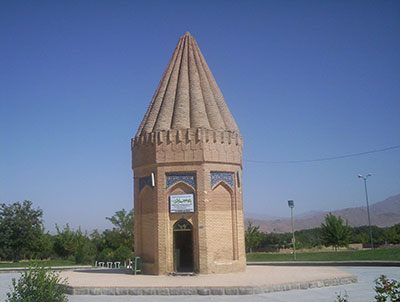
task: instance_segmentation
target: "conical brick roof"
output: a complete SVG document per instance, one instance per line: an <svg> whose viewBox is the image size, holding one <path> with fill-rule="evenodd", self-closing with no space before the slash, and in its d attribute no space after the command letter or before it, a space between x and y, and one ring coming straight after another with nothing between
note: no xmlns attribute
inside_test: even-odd
<svg viewBox="0 0 400 302"><path fill-rule="evenodd" d="M138 136L153 132L164 131L174 129L179 130L193 128L201 128L220 131L227 131L239 133L238 128L226 104L222 94L194 38L187 31L179 40L171 59L165 71L137 133Z"/></svg>

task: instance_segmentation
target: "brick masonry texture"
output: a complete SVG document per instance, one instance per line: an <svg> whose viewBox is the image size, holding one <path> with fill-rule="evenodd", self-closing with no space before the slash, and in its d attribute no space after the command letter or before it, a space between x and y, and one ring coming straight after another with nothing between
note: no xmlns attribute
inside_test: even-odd
<svg viewBox="0 0 400 302"><path fill-rule="evenodd" d="M191 128L202 129L210 129L224 131L238 132L238 128L225 102L222 94L194 38L187 32L179 40L176 48L151 102L137 133L137 136L142 136L147 133L152 133L172 129L187 129Z"/></svg>
<svg viewBox="0 0 400 302"><path fill-rule="evenodd" d="M181 219L187 220L192 226L193 259L194 271L203 274L237 272L244 271L246 267L244 233L242 189L237 178L242 169L242 139L235 121L229 110L214 78L195 40L188 32L187 33L181 37L136 135L132 140L132 167L134 171L135 245L135 255L143 258L143 269L146 274L167 274L175 271L174 246L174 225ZM171 194L194 194L195 211L191 213L170 213L169 200ZM155 174L155 186L152 187L150 175ZM195 294L197 290L188 290L183 294Z"/></svg>

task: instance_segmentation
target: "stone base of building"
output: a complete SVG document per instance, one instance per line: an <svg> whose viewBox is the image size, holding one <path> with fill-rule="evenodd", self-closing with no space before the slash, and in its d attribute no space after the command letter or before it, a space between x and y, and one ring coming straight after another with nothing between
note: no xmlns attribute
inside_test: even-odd
<svg viewBox="0 0 400 302"><path fill-rule="evenodd" d="M212 274L180 277L168 276L148 276L127 274L123 271L111 273L106 270L92 270L68 272L62 272L60 276L68 278L69 285L66 293L73 295L186 295L250 295L292 290L309 289L357 283L357 276L339 270L331 267L282 267L252 266L247 268L246 272L226 274Z"/></svg>

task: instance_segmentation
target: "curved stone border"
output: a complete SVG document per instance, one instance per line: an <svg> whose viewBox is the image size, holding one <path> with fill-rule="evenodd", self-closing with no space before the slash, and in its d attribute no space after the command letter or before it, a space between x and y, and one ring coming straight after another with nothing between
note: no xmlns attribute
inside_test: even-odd
<svg viewBox="0 0 400 302"><path fill-rule="evenodd" d="M67 286L67 293L71 295L155 295L164 296L187 295L250 295L267 293L284 291L325 287L356 283L358 282L357 277L349 277L305 282L301 282L263 286L225 287L145 287L141 288L137 287L128 288L124 287L75 287Z"/></svg>

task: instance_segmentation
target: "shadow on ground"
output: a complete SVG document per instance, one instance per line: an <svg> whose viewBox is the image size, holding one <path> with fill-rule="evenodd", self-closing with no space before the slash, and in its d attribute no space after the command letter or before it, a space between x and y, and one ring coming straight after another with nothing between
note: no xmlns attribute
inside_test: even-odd
<svg viewBox="0 0 400 302"><path fill-rule="evenodd" d="M106 274L128 274L128 275L132 274L131 270L123 268L117 269L109 269L97 268L93 268L91 269L80 269L74 270L74 272L83 273L87 273Z"/></svg>

